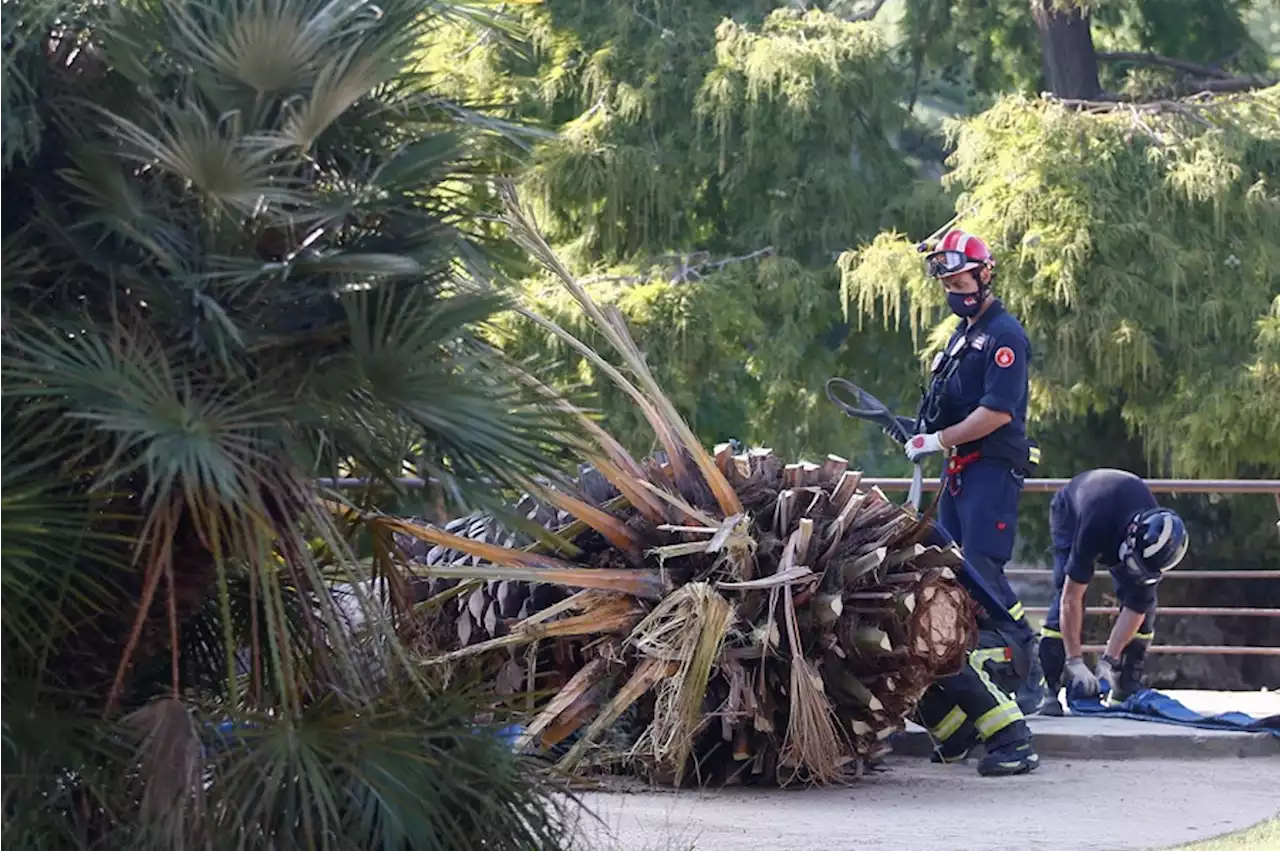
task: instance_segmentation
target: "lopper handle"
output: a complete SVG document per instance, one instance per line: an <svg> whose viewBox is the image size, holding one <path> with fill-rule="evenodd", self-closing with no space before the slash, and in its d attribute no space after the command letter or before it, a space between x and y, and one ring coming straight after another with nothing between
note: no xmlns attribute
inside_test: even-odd
<svg viewBox="0 0 1280 851"><path fill-rule="evenodd" d="M911 483L908 494L908 501L918 513L921 504L923 492L923 474L922 465L918 462L914 464L914 470Z"/></svg>

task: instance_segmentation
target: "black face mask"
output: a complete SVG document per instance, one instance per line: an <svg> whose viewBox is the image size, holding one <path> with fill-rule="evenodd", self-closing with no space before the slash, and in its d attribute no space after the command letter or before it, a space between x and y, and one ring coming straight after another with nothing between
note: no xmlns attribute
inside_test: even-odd
<svg viewBox="0 0 1280 851"><path fill-rule="evenodd" d="M947 293L947 302L951 311L958 316L966 318L971 318L975 316L981 311L984 295L983 287L976 292L970 293Z"/></svg>

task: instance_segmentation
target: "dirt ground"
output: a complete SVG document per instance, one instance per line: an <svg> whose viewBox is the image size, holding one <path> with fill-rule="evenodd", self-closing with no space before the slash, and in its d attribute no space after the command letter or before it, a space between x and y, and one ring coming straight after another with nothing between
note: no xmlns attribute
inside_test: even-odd
<svg viewBox="0 0 1280 851"><path fill-rule="evenodd" d="M583 800L601 821L583 824L581 847L603 851L871 851L1081 851L1132 851L1165 848L1238 830L1280 814L1280 759L1251 759L1047 760L1034 774L1012 778L980 778L973 763L941 767L915 757L890 757L887 770L848 788L820 790L729 789L713 792L590 793Z"/></svg>

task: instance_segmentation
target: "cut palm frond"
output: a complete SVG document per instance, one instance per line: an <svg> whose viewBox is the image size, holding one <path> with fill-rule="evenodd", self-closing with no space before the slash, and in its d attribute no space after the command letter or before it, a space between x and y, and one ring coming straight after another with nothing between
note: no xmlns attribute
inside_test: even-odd
<svg viewBox="0 0 1280 851"><path fill-rule="evenodd" d="M642 657L676 662L676 673L660 681L653 721L646 732L646 746L657 763L675 766L675 782L681 781L698 728L705 722L702 710L708 683L734 616L733 606L707 583L691 582L668 596L637 626L630 639Z"/></svg>
<svg viewBox="0 0 1280 851"><path fill-rule="evenodd" d="M679 438L682 450L690 455L701 472L725 515L741 513L742 505L737 494L657 383L619 313L613 311L606 315L546 242L529 215L520 204L514 185L505 181L500 189L506 208L506 220L516 239L553 273L558 277L637 377L645 391L644 405L647 415L650 406L657 410L657 416L650 418L667 448L678 481L686 477L683 452L673 450L667 430L674 431ZM634 387L612 369L607 373L625 388L630 385L634 396Z"/></svg>

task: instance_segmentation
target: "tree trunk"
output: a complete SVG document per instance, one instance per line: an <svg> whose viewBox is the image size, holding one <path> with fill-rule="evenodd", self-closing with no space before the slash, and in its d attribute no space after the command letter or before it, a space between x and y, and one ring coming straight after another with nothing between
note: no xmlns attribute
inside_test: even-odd
<svg viewBox="0 0 1280 851"><path fill-rule="evenodd" d="M1059 97L1081 99L1096 99L1102 92L1098 77L1097 61L1090 28L1090 17L1077 9L1062 11L1054 8L1054 0L1031 0L1032 13L1041 40L1044 71L1048 90Z"/></svg>

